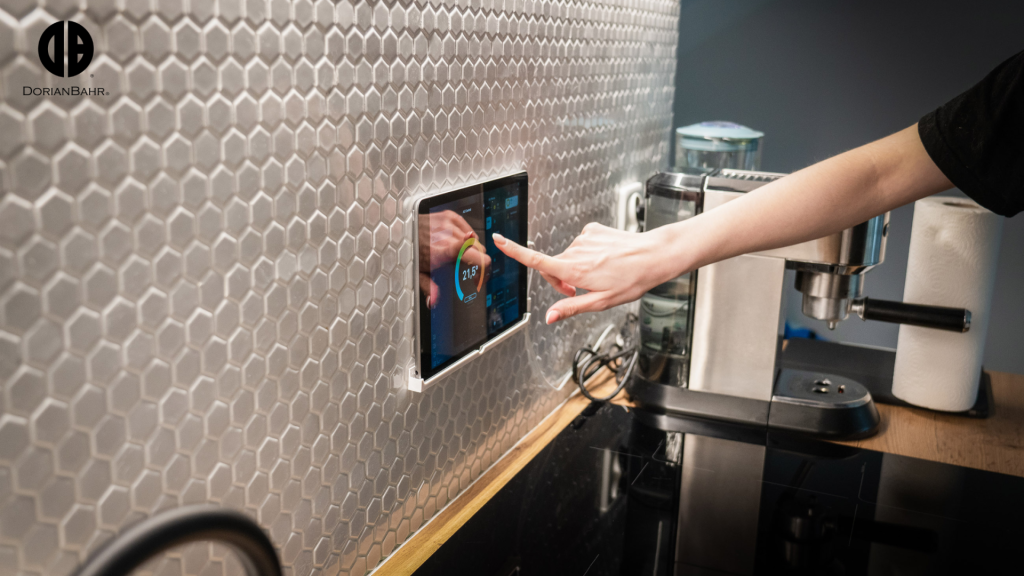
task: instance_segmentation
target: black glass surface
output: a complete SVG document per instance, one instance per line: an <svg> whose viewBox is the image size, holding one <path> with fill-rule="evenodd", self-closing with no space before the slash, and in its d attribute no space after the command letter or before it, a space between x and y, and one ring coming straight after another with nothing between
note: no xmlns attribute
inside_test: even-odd
<svg viewBox="0 0 1024 576"><path fill-rule="evenodd" d="M425 198L419 202L417 212L420 330L420 369L422 378L429 378L519 321L526 312L527 273L524 266L508 258L495 246L492 235L497 232L516 242L523 242L527 235L527 175L521 173Z"/></svg>
<svg viewBox="0 0 1024 576"><path fill-rule="evenodd" d="M1020 574L1018 546L1024 534L1024 479L822 442L626 410L621 406L593 404L527 465L420 568L416 575L469 574L485 576L536 575L688 575L755 574L831 575Z"/></svg>

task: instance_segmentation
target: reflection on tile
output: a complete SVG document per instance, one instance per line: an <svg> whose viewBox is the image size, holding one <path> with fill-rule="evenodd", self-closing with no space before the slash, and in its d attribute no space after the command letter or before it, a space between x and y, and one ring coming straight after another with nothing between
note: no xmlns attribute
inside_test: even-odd
<svg viewBox="0 0 1024 576"><path fill-rule="evenodd" d="M0 319L0 565L16 573L64 575L120 528L156 511L197 501L244 509L270 532L289 574L359 574L373 568L549 412L568 393L537 384L562 370L572 351L613 317L597 314L548 327L537 319L527 340L516 338L422 395L404 391L403 371L410 357L412 250L403 202L410 194L525 169L531 177L531 237L542 251L562 251L587 221L610 222L614 186L645 177L663 164L668 148L678 4L670 0L472 2L284 0L185 2L4 2L0 18ZM84 24L95 41L96 55L86 75L62 80L43 71L34 47L45 26L65 18ZM142 571L163 574L241 574L241 567L229 550L196 544L167 554ZM107 97L23 96L18 86L104 86ZM531 288L534 307L543 310L558 296L535 281Z"/></svg>

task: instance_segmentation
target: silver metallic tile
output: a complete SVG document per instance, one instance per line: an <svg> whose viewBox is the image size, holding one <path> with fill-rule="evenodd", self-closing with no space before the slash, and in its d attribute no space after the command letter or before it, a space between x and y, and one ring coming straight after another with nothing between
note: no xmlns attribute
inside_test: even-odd
<svg viewBox="0 0 1024 576"><path fill-rule="evenodd" d="M88 554L124 525L162 509L192 502L213 502L247 511L270 532L289 574L362 573L374 567L481 473L568 394L536 383L555 383L573 350L615 315L590 315L548 327L538 314L529 331L422 395L405 392L403 371L410 358L412 253L402 201L410 194L525 169L532 179L531 238L543 251L558 252L591 220L610 222L615 185L643 178L664 163L668 147L678 4L670 0L444 3L415 1L229 0L194 2L11 0L0 12L0 334L0 566L19 574L68 574ZM46 26L61 18L82 22L97 45L88 80L55 80L39 66L34 44ZM142 571L163 574L241 574L236 558L220 546L194 545L172 551ZM107 87L109 96L83 98L22 96L16 87L77 84ZM543 310L559 296L535 278L530 290L536 310Z"/></svg>

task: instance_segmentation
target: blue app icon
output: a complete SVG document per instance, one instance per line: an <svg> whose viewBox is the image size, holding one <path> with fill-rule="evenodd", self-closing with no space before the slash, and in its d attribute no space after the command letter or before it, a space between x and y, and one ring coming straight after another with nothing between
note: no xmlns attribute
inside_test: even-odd
<svg viewBox="0 0 1024 576"><path fill-rule="evenodd" d="M486 229L490 229L492 226L492 219L489 215L486 219Z"/></svg>
<svg viewBox="0 0 1024 576"><path fill-rule="evenodd" d="M492 298L491 294L488 294L486 298L486 304L488 307L491 306Z"/></svg>

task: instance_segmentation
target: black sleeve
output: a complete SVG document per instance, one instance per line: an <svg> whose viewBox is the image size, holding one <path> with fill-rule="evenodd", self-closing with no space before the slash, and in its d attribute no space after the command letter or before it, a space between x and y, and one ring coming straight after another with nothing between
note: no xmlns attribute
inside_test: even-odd
<svg viewBox="0 0 1024 576"><path fill-rule="evenodd" d="M995 213L1009 217L1024 210L1024 51L1002 63L975 86L920 119L918 126L919 134L928 154L949 180L968 196Z"/></svg>

